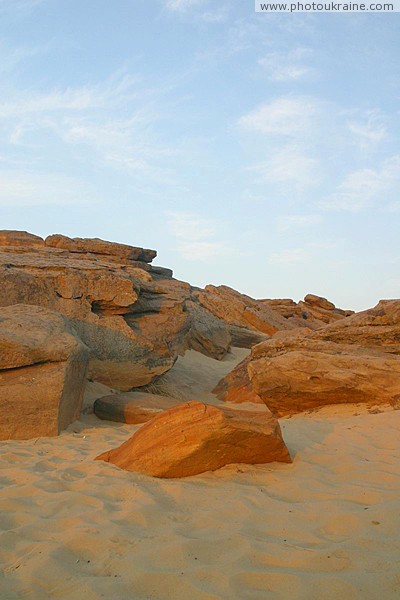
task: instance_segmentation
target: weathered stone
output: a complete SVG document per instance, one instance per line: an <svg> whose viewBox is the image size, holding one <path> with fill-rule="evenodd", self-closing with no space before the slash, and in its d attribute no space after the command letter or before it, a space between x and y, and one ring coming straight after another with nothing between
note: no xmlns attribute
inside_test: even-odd
<svg viewBox="0 0 400 600"><path fill-rule="evenodd" d="M187 310L191 317L191 324L188 339L188 347L220 361L226 355L229 350L231 342L231 337L226 324L201 306L191 301L187 301L185 305Z"/></svg>
<svg viewBox="0 0 400 600"><path fill-rule="evenodd" d="M339 343L353 344L364 347L374 348L392 353L400 354L400 300L381 300L374 308L355 314L337 322L329 325L314 334L315 339L319 339Z"/></svg>
<svg viewBox="0 0 400 600"><path fill-rule="evenodd" d="M115 262L105 262L88 254L73 253L53 247L39 248L24 248L4 247L0 253L0 307L20 303L39 305L61 313L70 319L84 343L91 349L90 376L113 388L126 390L149 383L152 379L168 370L174 363L178 354L184 351L186 336L190 326L190 318L184 309L184 300L190 296L190 285L170 280L154 282L149 273L140 269Z"/></svg>
<svg viewBox="0 0 400 600"><path fill-rule="evenodd" d="M74 253L91 253L99 255L112 256L131 261L141 261L149 264L157 255L156 251L131 246L123 244L106 241L98 238L70 238L66 236L57 234L46 237L45 246L64 249Z"/></svg>
<svg viewBox="0 0 400 600"><path fill-rule="evenodd" d="M306 327L312 329L317 329L328 323L336 322L354 313L351 311L347 311L336 308L334 304L325 298L311 294L308 294L302 302L297 303L290 299L284 299L262 300L258 302L264 303L284 317L294 327Z"/></svg>
<svg viewBox="0 0 400 600"><path fill-rule="evenodd" d="M37 306L16 305L0 309L0 439L26 439L39 436L52 436L56 435L79 417L82 403L88 359L88 350L73 333L66 319L58 314Z"/></svg>
<svg viewBox="0 0 400 600"><path fill-rule="evenodd" d="M250 328L227 323L227 328L231 336L231 345L235 347L242 348L251 348L255 345L260 343L265 340L270 339L270 336L254 329L250 329Z"/></svg>
<svg viewBox="0 0 400 600"><path fill-rule="evenodd" d="M100 419L131 424L140 424L150 420L159 413L169 409L178 404L178 400L154 394L139 392L129 392L125 394L115 394L97 399L94 404L94 412Z"/></svg>
<svg viewBox="0 0 400 600"><path fill-rule="evenodd" d="M229 373L223 378L213 390L213 393L221 400L225 402L240 403L255 403L262 404L263 400L256 394L252 387L249 377L247 368L250 361L250 356L247 357L241 362Z"/></svg>
<svg viewBox="0 0 400 600"><path fill-rule="evenodd" d="M193 401L175 407L155 417L143 426L126 442L118 448L104 453L96 458L112 463L123 469L159 477L176 478L194 475L207 471L213 471L232 463L262 464L274 461L291 462L290 455L283 441L278 421L266 410L254 412L216 407Z"/></svg>
<svg viewBox="0 0 400 600"><path fill-rule="evenodd" d="M353 311L338 309L333 303L322 297L313 294L309 294L304 297L304 302L299 302L299 306L303 312L309 321L311 317L320 321L323 323L332 323L340 320L353 314Z"/></svg>
<svg viewBox="0 0 400 600"><path fill-rule="evenodd" d="M198 291L194 294L202 306L203 306L217 317L233 325L245 327L270 335L281 329L286 329L292 327L281 315L262 303L236 291L226 286L215 286L209 285L202 291Z"/></svg>
<svg viewBox="0 0 400 600"><path fill-rule="evenodd" d="M400 356L347 344L341 344L312 338L316 334L312 334L301 339L285 340L270 340L254 348L248 368L248 372L253 389L262 399L273 413L278 416L288 415L328 404L336 404L362 402L373 405L381 403L395 403L400 395Z"/></svg>
<svg viewBox="0 0 400 600"><path fill-rule="evenodd" d="M25 231L5 230L0 230L0 246L27 247L40 247L44 246L44 240L40 237L36 235L29 233Z"/></svg>
<svg viewBox="0 0 400 600"><path fill-rule="evenodd" d="M150 271L154 279L171 279L173 276L173 270L165 267L158 266L152 265Z"/></svg>

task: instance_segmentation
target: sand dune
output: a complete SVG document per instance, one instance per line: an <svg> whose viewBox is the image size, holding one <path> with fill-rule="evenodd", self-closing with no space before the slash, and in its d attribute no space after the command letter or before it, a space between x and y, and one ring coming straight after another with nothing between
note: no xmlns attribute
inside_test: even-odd
<svg viewBox="0 0 400 600"><path fill-rule="evenodd" d="M161 480L122 471L111 465L93 460L98 454L125 441L137 427L100 421L89 413L58 437L0 443L0 596L1 600L58 598L94 600L101 599L251 600L255 599L350 600L398 599L400 595L400 456L398 450L400 410L371 414L364 406L326 407L324 410L280 420L286 441L294 459L293 465L273 464L257 466L232 465L219 471L181 480ZM220 363L191 353L177 365L180 375L199 359L204 377L199 376L196 393L208 396L205 381L208 377L211 390L217 378L241 357L235 353ZM207 359L218 366L219 372L206 371ZM91 388L91 401L97 395Z"/></svg>

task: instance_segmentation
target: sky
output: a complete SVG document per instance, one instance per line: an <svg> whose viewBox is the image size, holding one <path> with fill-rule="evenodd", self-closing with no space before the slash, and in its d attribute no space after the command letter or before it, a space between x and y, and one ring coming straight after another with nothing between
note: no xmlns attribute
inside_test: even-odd
<svg viewBox="0 0 400 600"><path fill-rule="evenodd" d="M400 298L400 108L400 14L279 14L255 13L253 0L41 0L0 0L0 229L20 229L44 236L57 232L73 237L95 237L158 250L157 264L173 268L176 277L199 286L225 284L257 298L301 298L308 293L323 295L340 307L361 310L375 305L382 298Z"/></svg>

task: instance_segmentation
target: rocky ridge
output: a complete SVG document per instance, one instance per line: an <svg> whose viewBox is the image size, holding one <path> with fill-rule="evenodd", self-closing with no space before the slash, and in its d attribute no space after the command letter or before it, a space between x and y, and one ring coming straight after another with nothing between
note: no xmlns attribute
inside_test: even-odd
<svg viewBox="0 0 400 600"><path fill-rule="evenodd" d="M164 477L187 476L235 462L263 463L272 460L290 461L276 417L328 402L367 401L380 390L385 401L396 397L399 360L398 305L383 303L367 315L351 315L351 311L343 311L324 298L310 294L299 304L291 300L257 300L228 287L207 285L203 290L174 278L172 270L151 264L158 254L153 250L97 239L70 238L57 234L43 239L27 232L1 231L0 236L0 343L5 358L0 363L0 410L8 413L0 433L3 439L57 434L79 416L86 377L121 392L96 401L95 412L99 417L134 424L146 423L123 447L99 457L128 469ZM223 360L232 345L251 349L251 355L222 380L214 391L221 401L258 404L257 410L245 410L181 401L148 393L152 385L161 390L163 377L173 366L178 356L191 349L217 360ZM385 388L389 370L393 376ZM176 440L184 435L176 449Z"/></svg>

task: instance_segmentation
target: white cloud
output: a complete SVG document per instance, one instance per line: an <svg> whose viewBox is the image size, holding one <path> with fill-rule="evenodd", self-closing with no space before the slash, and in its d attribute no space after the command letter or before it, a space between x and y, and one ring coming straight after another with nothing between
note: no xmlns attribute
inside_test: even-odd
<svg viewBox="0 0 400 600"><path fill-rule="evenodd" d="M49 175L32 172L10 171L0 173L0 207L19 207L59 205L86 205L94 203L98 200L97 194L91 186L66 176L58 174Z"/></svg>
<svg viewBox="0 0 400 600"><path fill-rule="evenodd" d="M13 92L0 103L0 126L3 131L3 140L7 139L11 145L35 149L35 157L39 156L46 144L52 137L57 136L63 143L58 145L60 151L74 145L80 151L74 153L74 159L125 171L133 176L151 177L155 180L166 184L175 183L174 169L168 166L168 160L173 154L173 150L158 141L154 126L160 118L158 105L150 90L140 93L137 79L124 72L118 72L105 81L81 87L52 90L42 93L31 93L27 91ZM120 117L114 118L117 113Z"/></svg>
<svg viewBox="0 0 400 600"><path fill-rule="evenodd" d="M318 102L312 97L300 96L285 96L272 101L261 106L240 118L238 124L243 130L253 131L265 134L285 136L298 136L303 134L312 129L313 122L318 116L320 112L320 107Z"/></svg>
<svg viewBox="0 0 400 600"><path fill-rule="evenodd" d="M214 239L218 232L217 223L208 218L205 218L195 213L177 212L167 212L169 232L179 241L177 250L185 260L206 260L211 258L232 255L232 251L224 241Z"/></svg>
<svg viewBox="0 0 400 600"><path fill-rule="evenodd" d="M318 173L318 161L308 156L304 155L301 147L291 145L285 147L273 154L264 161L254 166L249 169L257 174L259 182L271 182L283 185L286 189L287 184L296 186L299 190L313 185L317 183L319 178Z"/></svg>
<svg viewBox="0 0 400 600"><path fill-rule="evenodd" d="M375 146L387 138L387 129L384 116L377 109L372 111L369 111L364 115L356 120L348 122L348 128L356 144L363 150L367 150Z"/></svg>
<svg viewBox="0 0 400 600"><path fill-rule="evenodd" d="M35 115L58 113L63 111L76 112L92 110L120 104L134 98L135 94L134 86L136 79L129 75L122 75L118 73L105 82L95 85L90 85L77 88L56 89L45 93L37 93L27 90L11 94L7 101L0 102L0 119L21 117Z"/></svg>
<svg viewBox="0 0 400 600"><path fill-rule="evenodd" d="M225 6L222 9L213 11L206 11L201 14L201 19L207 23L221 23L227 20L228 13Z"/></svg>
<svg viewBox="0 0 400 600"><path fill-rule="evenodd" d="M356 212L375 205L379 202L383 208L386 205L390 206L393 195L400 191L400 155L385 160L379 169L365 168L349 173L339 185L336 191L329 197L321 203L321 207L327 209Z"/></svg>
<svg viewBox="0 0 400 600"><path fill-rule="evenodd" d="M192 7L200 4L204 2L204 0L167 0L166 2L166 6L169 10L176 11L184 11Z"/></svg>
<svg viewBox="0 0 400 600"><path fill-rule="evenodd" d="M216 232L216 225L210 220L193 213L177 212L168 212L168 223L171 234L177 238L182 240L193 241L197 242L212 237Z"/></svg>
<svg viewBox="0 0 400 600"><path fill-rule="evenodd" d="M21 17L29 14L37 7L47 1L45 0L0 0L0 16L10 15L13 17Z"/></svg>
<svg viewBox="0 0 400 600"><path fill-rule="evenodd" d="M205 242L186 242L179 244L178 249L179 253L187 260L205 260L230 254L229 249L221 242L203 241Z"/></svg>
<svg viewBox="0 0 400 600"><path fill-rule="evenodd" d="M0 41L0 72L4 73L13 71L20 63L47 50L47 46L34 47L22 46L14 48L9 47L2 41Z"/></svg>
<svg viewBox="0 0 400 600"><path fill-rule="evenodd" d="M282 265L291 266L289 265L305 262L310 256L309 252L303 248L298 248L296 249L287 249L273 254L268 258L269 263L277 265Z"/></svg>
<svg viewBox="0 0 400 600"><path fill-rule="evenodd" d="M278 230L282 232L287 231L291 229L295 229L311 227L321 224L323 220L322 216L317 214L306 214L304 215L283 215L278 218Z"/></svg>
<svg viewBox="0 0 400 600"><path fill-rule="evenodd" d="M290 82L302 80L312 77L316 72L304 61L312 56L312 51L305 48L299 48L287 53L271 52L257 62L265 71L269 80L279 82Z"/></svg>

